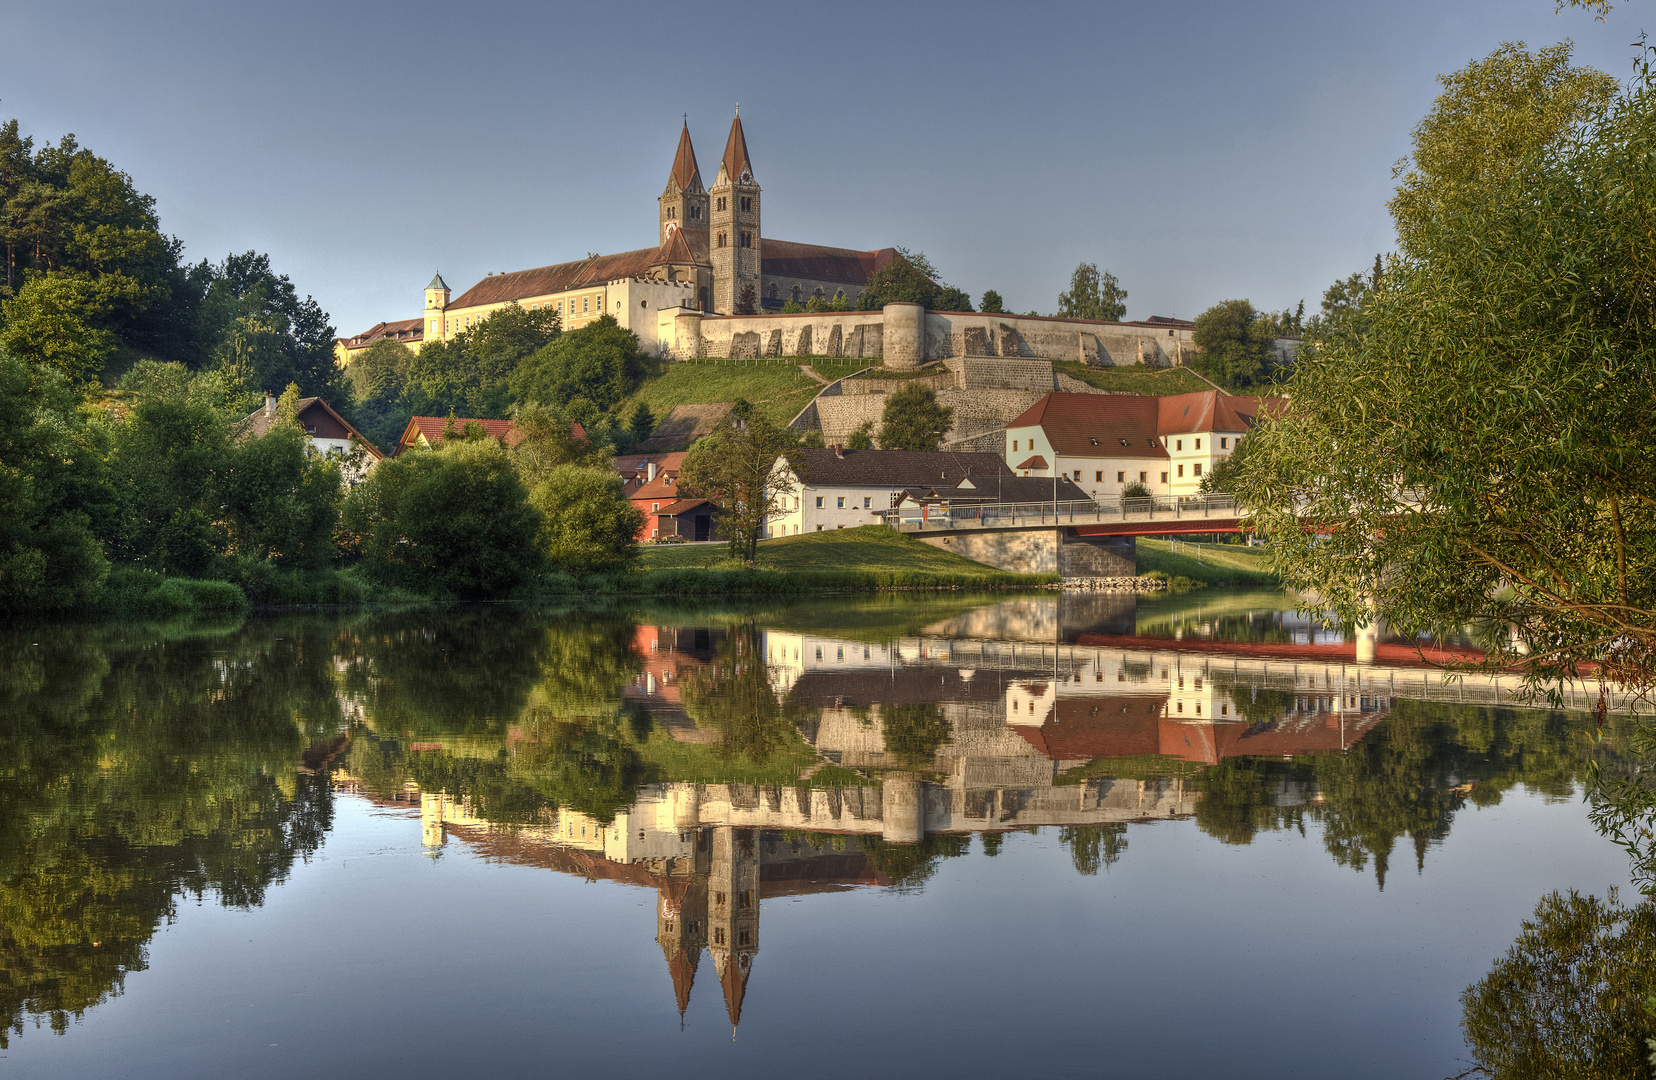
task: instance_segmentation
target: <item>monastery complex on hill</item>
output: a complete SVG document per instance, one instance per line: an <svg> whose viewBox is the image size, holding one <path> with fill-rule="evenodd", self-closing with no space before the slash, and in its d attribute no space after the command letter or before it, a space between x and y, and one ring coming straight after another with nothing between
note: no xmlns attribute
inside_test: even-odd
<svg viewBox="0 0 1656 1080"><path fill-rule="evenodd" d="M509 304L555 311L564 329L576 329L607 314L638 336L646 350L673 358L791 356L867 357L894 369L959 355L1079 361L1096 365L1177 365L1194 347L1192 322L1155 317L1141 322L1105 322L993 313L925 312L916 304L889 304L885 310L781 314L784 304L842 298L854 310L869 280L898 256L895 247L863 250L775 239L762 232L762 195L739 116L734 118L711 185L705 183L686 123L657 206L657 243L653 247L487 276L456 297L439 273L426 287L420 316L383 322L336 343L342 364L380 339L396 340L417 351L426 341L449 340ZM756 302L753 315L733 314L750 286Z"/></svg>

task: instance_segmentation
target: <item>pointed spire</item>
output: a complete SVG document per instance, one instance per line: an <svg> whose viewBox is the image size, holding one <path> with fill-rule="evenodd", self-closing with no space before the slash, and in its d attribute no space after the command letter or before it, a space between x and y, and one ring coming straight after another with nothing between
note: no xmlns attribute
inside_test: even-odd
<svg viewBox="0 0 1656 1080"><path fill-rule="evenodd" d="M688 129L686 115L669 180L669 187L676 187L681 191L690 191L701 187L699 170Z"/></svg>
<svg viewBox="0 0 1656 1080"><path fill-rule="evenodd" d="M449 288L441 277L439 272L434 277L431 282L426 288L429 290L435 289L442 290L448 290Z"/></svg>
<svg viewBox="0 0 1656 1080"><path fill-rule="evenodd" d="M733 183L740 182L744 172L748 175L748 182L752 182L752 168L748 153L738 107L738 112L733 121L722 161L724 172L729 181Z"/></svg>
<svg viewBox="0 0 1656 1080"><path fill-rule="evenodd" d="M692 950L680 947L674 947L670 950L664 945L664 952L668 952L667 961L672 980L677 1007L682 1019L686 1011L690 998L699 958L700 949Z"/></svg>
<svg viewBox="0 0 1656 1080"><path fill-rule="evenodd" d="M751 959L745 954L732 951L725 956L720 978L729 1017L734 1029L739 1024Z"/></svg>

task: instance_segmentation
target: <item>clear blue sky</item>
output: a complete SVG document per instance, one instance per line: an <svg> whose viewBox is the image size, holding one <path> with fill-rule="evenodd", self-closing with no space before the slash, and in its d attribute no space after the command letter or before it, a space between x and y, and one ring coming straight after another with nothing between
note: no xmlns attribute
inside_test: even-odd
<svg viewBox="0 0 1656 1080"><path fill-rule="evenodd" d="M1439 88L1433 78L1514 39L1538 47L1573 38L1578 58L1625 79L1640 29L1656 30L1648 0L1619 4L1605 23L1547 0L1336 0L780 5L479 3L475 4L14 2L0 6L0 110L41 141L69 132L131 174L194 259L255 247L331 312L342 334L419 313L422 288L438 266L457 293L486 274L655 244L655 209L685 111L708 182L739 101L772 237L865 248L897 244L927 252L948 280L976 296L994 287L1014 310L1052 311L1076 263L1091 260L1116 273L1129 292L1128 316L1193 315L1223 298L1246 297L1262 308L1317 304L1324 287L1390 248L1391 168Z"/></svg>

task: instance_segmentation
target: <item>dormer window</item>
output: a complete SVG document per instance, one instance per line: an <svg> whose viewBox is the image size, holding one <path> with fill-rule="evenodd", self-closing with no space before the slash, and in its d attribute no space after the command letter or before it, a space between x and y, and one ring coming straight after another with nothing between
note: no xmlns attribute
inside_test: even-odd
<svg viewBox="0 0 1656 1080"><path fill-rule="evenodd" d="M1099 440L1096 438L1090 438L1089 441L1091 445L1095 446L1099 445Z"/></svg>
<svg viewBox="0 0 1656 1080"><path fill-rule="evenodd" d="M1126 439L1118 439L1122 447L1130 447L1130 442Z"/></svg>

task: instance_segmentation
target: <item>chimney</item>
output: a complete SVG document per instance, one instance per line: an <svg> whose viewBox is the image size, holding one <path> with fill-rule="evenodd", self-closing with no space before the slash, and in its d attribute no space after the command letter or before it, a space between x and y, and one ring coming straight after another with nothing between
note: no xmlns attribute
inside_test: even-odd
<svg viewBox="0 0 1656 1080"><path fill-rule="evenodd" d="M264 410L267 416L273 416L276 410L276 406L277 400L274 394L267 391L265 398L265 403Z"/></svg>
<svg viewBox="0 0 1656 1080"><path fill-rule="evenodd" d="M646 478L646 482L652 482L655 478L657 470L656 462L650 461L645 462Z"/></svg>
<svg viewBox="0 0 1656 1080"><path fill-rule="evenodd" d="M837 459L844 460L844 455L842 444L836 443L831 447Z"/></svg>

